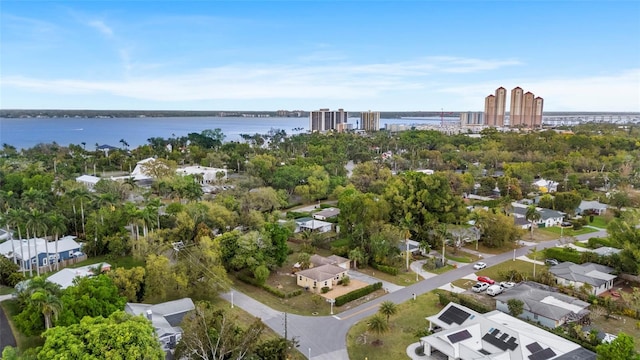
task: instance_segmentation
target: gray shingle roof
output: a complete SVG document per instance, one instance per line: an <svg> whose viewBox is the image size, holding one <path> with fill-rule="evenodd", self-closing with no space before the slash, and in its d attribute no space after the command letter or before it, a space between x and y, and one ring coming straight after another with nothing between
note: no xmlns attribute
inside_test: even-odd
<svg viewBox="0 0 640 360"><path fill-rule="evenodd" d="M574 314L582 316L588 313L589 304L581 300L555 291L550 287L536 283L522 282L505 292L495 297L496 300L504 303L511 299L518 299L524 303L524 309L532 313L554 320L560 320L565 318Z"/></svg>
<svg viewBox="0 0 640 360"><path fill-rule="evenodd" d="M615 269L606 266L592 263L587 263L579 265L571 262L564 262L550 268L549 271L557 277L577 282L586 283L596 287L598 287L604 284L608 281L616 278L616 276L611 274Z"/></svg>
<svg viewBox="0 0 640 360"><path fill-rule="evenodd" d="M347 270L338 266L329 264L325 264L320 266L301 271L297 273L297 274L319 282L329 280L342 273L347 272Z"/></svg>

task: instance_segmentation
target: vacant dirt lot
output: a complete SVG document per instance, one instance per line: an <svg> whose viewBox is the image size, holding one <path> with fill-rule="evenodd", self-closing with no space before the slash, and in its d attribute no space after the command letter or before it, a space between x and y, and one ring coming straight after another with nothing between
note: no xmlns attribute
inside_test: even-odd
<svg viewBox="0 0 640 360"><path fill-rule="evenodd" d="M339 296L364 287L368 285L367 283L357 280L351 278L349 285L345 286L339 285L334 286L332 290L324 294L319 294L323 297L329 299L334 299Z"/></svg>

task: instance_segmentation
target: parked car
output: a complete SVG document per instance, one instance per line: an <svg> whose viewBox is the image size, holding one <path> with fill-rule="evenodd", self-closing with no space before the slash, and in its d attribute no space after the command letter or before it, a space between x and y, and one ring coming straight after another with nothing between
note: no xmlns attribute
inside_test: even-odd
<svg viewBox="0 0 640 360"><path fill-rule="evenodd" d="M483 262L479 262L475 264L474 264L473 268L476 270L480 270L486 268L487 266L487 264Z"/></svg>
<svg viewBox="0 0 640 360"><path fill-rule="evenodd" d="M506 282L504 281L499 283L500 286L505 289L511 288L515 286L515 283L513 282Z"/></svg>
<svg viewBox="0 0 640 360"><path fill-rule="evenodd" d="M473 284L472 291L478 293L479 293L486 290L490 285L488 283L482 282L477 282L474 286Z"/></svg>
<svg viewBox="0 0 640 360"><path fill-rule="evenodd" d="M559 264L558 260L554 259L550 258L552 259L547 259L546 258L545 263L551 266L554 266Z"/></svg>
<svg viewBox="0 0 640 360"><path fill-rule="evenodd" d="M488 277L484 276L479 276L477 279L478 282L483 282L488 284L491 285L495 284L495 281L492 279Z"/></svg>
<svg viewBox="0 0 640 360"><path fill-rule="evenodd" d="M487 288L487 294L491 296L495 296L503 292L504 288L499 285L492 285Z"/></svg>

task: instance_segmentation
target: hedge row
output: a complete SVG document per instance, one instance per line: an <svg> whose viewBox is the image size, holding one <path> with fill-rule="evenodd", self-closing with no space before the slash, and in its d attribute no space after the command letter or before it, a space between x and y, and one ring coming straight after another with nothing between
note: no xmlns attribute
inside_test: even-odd
<svg viewBox="0 0 640 360"><path fill-rule="evenodd" d="M467 297L463 295L459 295L455 293L450 293L442 291L438 292L439 303L444 306L448 304L449 302L453 302L469 308L480 313L485 313L494 310L477 301L472 298Z"/></svg>
<svg viewBox="0 0 640 360"><path fill-rule="evenodd" d="M257 287L259 287L272 294L280 298L286 299L294 297L302 294L302 289L300 289L287 293L284 292L267 284L261 284L254 278L242 273L238 273L236 276L239 280Z"/></svg>
<svg viewBox="0 0 640 360"><path fill-rule="evenodd" d="M581 253L573 249L553 247L545 249L545 256L548 258L554 258L560 262L564 262L569 261L578 264L582 264Z"/></svg>
<svg viewBox="0 0 640 360"><path fill-rule="evenodd" d="M335 298L335 306L341 306L351 301L358 299L371 293L377 290L382 288L382 282L378 282L367 286L353 291Z"/></svg>
<svg viewBox="0 0 640 360"><path fill-rule="evenodd" d="M398 274L398 269L394 267L383 265L376 264L372 264L372 266L373 268L382 272L385 273L395 276Z"/></svg>

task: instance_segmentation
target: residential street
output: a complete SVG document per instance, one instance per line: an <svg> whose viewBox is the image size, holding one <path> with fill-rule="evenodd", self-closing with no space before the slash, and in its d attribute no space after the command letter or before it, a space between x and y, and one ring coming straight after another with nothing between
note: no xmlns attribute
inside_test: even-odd
<svg viewBox="0 0 640 360"><path fill-rule="evenodd" d="M475 272L471 263L467 265L440 275L423 280L413 285L398 289L381 297L334 316L313 317L313 316L288 315L288 338L296 337L299 342L299 350L306 356L314 360L349 360L346 348L346 336L349 329L357 322L374 314L378 309L379 304L384 301L392 301L398 304L411 300L414 293L418 295L426 293ZM238 306L255 316L260 317L270 328L284 336L284 315L260 303L241 293L234 291L234 306ZM508 252L498 255L486 255L483 261L490 267L514 259L514 252ZM534 247L539 250L557 245L559 240L538 243L534 246L527 246L515 250L515 257L526 255ZM606 237L606 230L577 236L576 240L585 240L592 237ZM228 301L232 301L230 292L221 296Z"/></svg>
<svg viewBox="0 0 640 360"><path fill-rule="evenodd" d="M13 334L5 314L2 307L0 307L0 355L6 346L11 346L16 347L16 341ZM11 298L11 295L2 295L0 298L0 302L7 299Z"/></svg>

